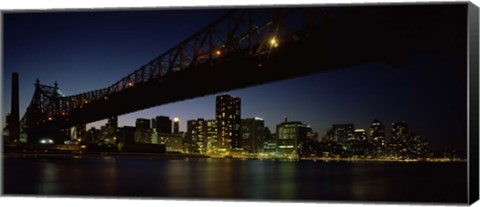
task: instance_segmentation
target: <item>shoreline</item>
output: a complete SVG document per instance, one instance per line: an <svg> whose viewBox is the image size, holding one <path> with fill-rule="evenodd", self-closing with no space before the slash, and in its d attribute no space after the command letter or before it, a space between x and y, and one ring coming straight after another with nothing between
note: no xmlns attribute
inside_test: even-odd
<svg viewBox="0 0 480 207"><path fill-rule="evenodd" d="M14 153L10 152L8 153L2 152L2 158L75 158L90 158L101 157L105 158L124 157L140 157L149 158L172 159L187 159L191 158L200 159L220 159L243 160L253 160L281 162L313 161L314 162L377 162L399 162L403 163L418 162L446 162L467 163L467 160L456 159L454 160L446 158L437 158L415 159L407 159L403 160L399 159L392 159L378 158L374 159L352 158L301 158L297 159L277 158L230 158L212 157L204 155L168 153L163 154L153 153L110 153L106 152L102 153Z"/></svg>

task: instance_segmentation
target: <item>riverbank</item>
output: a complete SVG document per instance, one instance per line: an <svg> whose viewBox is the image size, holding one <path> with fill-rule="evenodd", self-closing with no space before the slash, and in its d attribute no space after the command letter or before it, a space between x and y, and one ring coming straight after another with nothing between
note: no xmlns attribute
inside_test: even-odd
<svg viewBox="0 0 480 207"><path fill-rule="evenodd" d="M322 157L314 158L286 159L288 158L240 158L230 157L226 158L218 157L212 157L204 155L192 154L170 153L138 153L116 152L95 152L73 153L14 153L10 152L8 153L3 153L1 157L28 158L49 158L53 157L62 158L72 158L105 157L145 157L158 158L171 159L194 158L224 159L251 160L280 161L289 161L296 162L294 161L333 162L466 162L466 160L460 159L438 158L414 159L404 159L382 158L326 158Z"/></svg>

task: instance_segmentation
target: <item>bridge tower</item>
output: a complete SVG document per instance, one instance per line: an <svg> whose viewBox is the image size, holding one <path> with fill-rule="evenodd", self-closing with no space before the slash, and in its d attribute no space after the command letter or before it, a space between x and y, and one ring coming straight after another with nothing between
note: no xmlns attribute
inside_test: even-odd
<svg viewBox="0 0 480 207"><path fill-rule="evenodd" d="M26 140L31 144L38 144L38 141L43 138L48 138L53 140L57 144L63 144L68 134L68 130L59 128L55 126L46 124L54 120L56 116L62 113L59 101L63 95L60 92L57 81L53 86L49 86L41 84L38 78L35 83L35 91L31 102L27 109L24 117L21 121L22 129L27 135L28 139Z"/></svg>

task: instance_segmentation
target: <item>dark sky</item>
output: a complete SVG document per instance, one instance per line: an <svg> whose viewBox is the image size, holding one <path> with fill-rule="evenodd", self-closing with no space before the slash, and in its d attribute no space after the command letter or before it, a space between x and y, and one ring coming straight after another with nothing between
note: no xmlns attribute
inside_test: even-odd
<svg viewBox="0 0 480 207"><path fill-rule="evenodd" d="M262 117L274 133L276 124L282 122L285 115L292 121L301 121L308 124L322 136L332 124L347 123L354 123L356 128L368 128L373 119L378 118L385 124L388 133L391 129L391 123L397 121L407 121L410 127L410 132L415 132L430 140L434 147L466 148L466 73L465 56L439 53L413 55L405 67L395 67L385 62L376 62L283 81L226 92L242 98L242 118ZM5 114L10 111L11 72L18 72L20 76L20 113L22 117L32 97L35 79L39 78L42 84L52 85L56 80L65 96L107 87L114 83L200 29L223 14L226 10L186 10L182 11L162 10L156 11L24 13L6 13L3 18L4 28L3 103L2 124L5 124ZM186 131L186 120L199 118L214 119L215 95L160 106L126 115L119 116L119 125L134 125L135 118L152 118L158 115L164 115L181 118L181 130ZM99 126L102 122L88 125Z"/></svg>

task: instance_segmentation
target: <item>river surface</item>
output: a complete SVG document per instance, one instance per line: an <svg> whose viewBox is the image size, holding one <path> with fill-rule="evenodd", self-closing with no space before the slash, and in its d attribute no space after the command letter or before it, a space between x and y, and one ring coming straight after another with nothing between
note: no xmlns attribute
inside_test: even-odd
<svg viewBox="0 0 480 207"><path fill-rule="evenodd" d="M397 162L332 162L316 161L282 162L276 161L196 158L171 159L148 157L91 157L25 158L3 157L3 193L10 195L35 195L58 196L116 197L182 198L253 200L342 201L416 202L453 203L465 203L467 199L467 163Z"/></svg>

